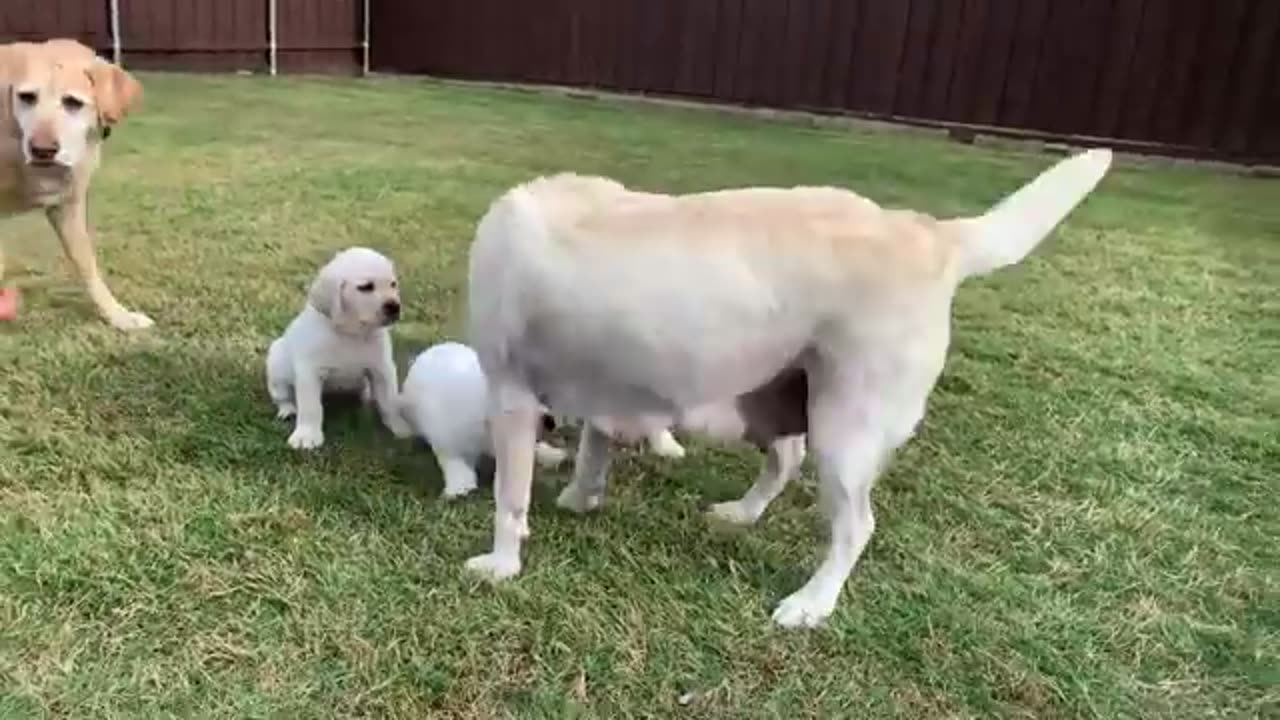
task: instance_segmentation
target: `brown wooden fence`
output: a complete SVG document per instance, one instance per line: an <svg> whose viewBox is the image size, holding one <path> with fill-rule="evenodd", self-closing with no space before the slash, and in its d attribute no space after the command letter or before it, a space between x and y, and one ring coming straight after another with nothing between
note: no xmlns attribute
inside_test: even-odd
<svg viewBox="0 0 1280 720"><path fill-rule="evenodd" d="M1257 161L1280 160L1280 0L675 0L380 0L371 7L373 69L475 79L576 85L700 98L715 101L823 111L844 111L891 119L969 125L1054 137L1108 138L1113 145Z"/></svg>
<svg viewBox="0 0 1280 720"><path fill-rule="evenodd" d="M228 71L265 71L270 69L269 0L116 0L122 59L130 67L153 69ZM278 71L354 72L363 67L363 0L276 0L276 58ZM54 36L72 36L111 57L113 42L109 0L0 0L0 43L18 39L39 40Z"/></svg>
<svg viewBox="0 0 1280 720"><path fill-rule="evenodd" d="M1280 0L501 0L275 0L278 68L283 71L353 71L361 68L365 5L370 8L371 60L375 70L501 81L549 83L700 98L710 101L856 114L912 122L938 123L1059 138L1103 138L1115 146L1266 162L1280 162ZM142 68L263 71L269 66L268 0L116 0L124 62ZM112 53L111 0L0 0L0 40L76 36L105 54Z"/></svg>

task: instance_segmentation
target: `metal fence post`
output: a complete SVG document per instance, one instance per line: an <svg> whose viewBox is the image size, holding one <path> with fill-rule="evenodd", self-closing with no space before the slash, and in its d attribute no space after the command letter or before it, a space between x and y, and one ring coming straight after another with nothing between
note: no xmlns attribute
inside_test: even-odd
<svg viewBox="0 0 1280 720"><path fill-rule="evenodd" d="M277 0L267 0L268 4L268 33L269 63L270 75L275 76L277 73Z"/></svg>
<svg viewBox="0 0 1280 720"><path fill-rule="evenodd" d="M121 65L122 61L122 44L120 34L120 16L119 0L110 0L109 7L110 19L110 30L112 45L112 50L113 62L117 65Z"/></svg>
<svg viewBox="0 0 1280 720"><path fill-rule="evenodd" d="M362 75L369 75L370 51L370 0L363 0L363 8L362 53Z"/></svg>

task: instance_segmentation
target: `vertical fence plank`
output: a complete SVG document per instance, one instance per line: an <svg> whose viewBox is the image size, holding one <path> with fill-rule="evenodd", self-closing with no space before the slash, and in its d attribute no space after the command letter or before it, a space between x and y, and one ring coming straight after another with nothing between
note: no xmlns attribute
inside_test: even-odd
<svg viewBox="0 0 1280 720"><path fill-rule="evenodd" d="M976 122L975 109L981 92L980 83L981 64L987 40L984 31L989 20L987 3L983 0L965 0L961 5L961 10L952 70L952 81L947 93L948 117L964 122Z"/></svg>
<svg viewBox="0 0 1280 720"><path fill-rule="evenodd" d="M1171 15L1169 51L1163 64L1161 88L1155 110L1155 120L1151 137L1163 142L1177 142L1183 134L1181 123L1184 116L1183 105L1188 94L1195 64L1202 61L1198 56L1206 20L1206 13L1212 9L1208 2L1188 2ZM1215 0L1212 5L1221 8L1219 0Z"/></svg>
<svg viewBox="0 0 1280 720"><path fill-rule="evenodd" d="M714 89L715 97L722 99L731 99L735 97L735 79L738 75L737 57L742 29L742 0L719 0L719 16L721 23L717 35L716 69Z"/></svg>
<svg viewBox="0 0 1280 720"><path fill-rule="evenodd" d="M804 105L804 96L808 81L808 70L806 66L806 55L812 39L810 26L814 3L810 0L789 0L781 4L785 10L784 32L782 36L782 46L778 61L777 88L777 103L783 107L797 107Z"/></svg>
<svg viewBox="0 0 1280 720"><path fill-rule="evenodd" d="M907 34L910 8L910 2L890 3L875 1L865 3L857 38L861 50L852 72L850 108L878 114L892 114Z"/></svg>
<svg viewBox="0 0 1280 720"><path fill-rule="evenodd" d="M1105 69L1100 78L1095 93L1094 117L1089 130L1090 134L1106 137L1115 135L1119 129L1121 113L1127 102L1129 93L1134 81L1132 72L1138 45L1136 40L1140 33L1144 0L1113 0L1113 9L1107 29L1107 42L1105 52Z"/></svg>
<svg viewBox="0 0 1280 720"><path fill-rule="evenodd" d="M851 76L850 70L854 52L855 32L860 0L836 0L829 29L831 36L826 63L827 69L823 100L823 106L830 108L845 108L845 92Z"/></svg>
<svg viewBox="0 0 1280 720"><path fill-rule="evenodd" d="M1204 44L1196 59L1188 100L1184 105L1184 114L1181 124L1182 132L1178 140L1185 144L1197 146L1212 146L1222 119L1225 115L1231 79L1231 69L1238 66L1236 61L1244 47L1244 41L1247 0L1219 0L1217 12L1210 13L1204 32Z"/></svg>
<svg viewBox="0 0 1280 720"><path fill-rule="evenodd" d="M955 71L955 59L957 55L963 8L963 0L952 0L942 3L932 37L926 77L925 99L921 114L926 117L940 119L947 119L950 105L950 90Z"/></svg>
<svg viewBox="0 0 1280 720"><path fill-rule="evenodd" d="M1165 70L1165 58L1167 53L1171 30L1170 13L1166 3L1155 0L1147 0L1143 8L1143 14L1138 36L1133 39L1138 48L1131 71L1133 80L1128 100L1117 135L1124 138L1143 140L1153 137L1155 114Z"/></svg>
<svg viewBox="0 0 1280 720"><path fill-rule="evenodd" d="M1244 154L1255 150L1257 146L1254 142L1255 128L1266 109L1263 103L1268 72L1277 63L1277 50L1280 46L1277 37L1280 33L1280 4L1272 0L1253 0L1246 16L1244 38L1240 44L1221 131L1215 144L1230 153ZM1280 122L1280 118L1270 115L1269 122Z"/></svg>
<svg viewBox="0 0 1280 720"><path fill-rule="evenodd" d="M1044 39L1043 32L1047 22L1050 0L1019 0L1016 28L1009 64L1010 69L1005 82L1005 98L1002 110L1001 124L1016 127L1027 127L1031 112L1036 74Z"/></svg>
<svg viewBox="0 0 1280 720"><path fill-rule="evenodd" d="M799 107L817 108L823 106L823 93L827 72L826 60L832 40L830 30L833 3L841 0L807 0L804 4L810 6L809 21L805 30L803 45L804 52L800 60L803 77L802 85L795 101Z"/></svg>
<svg viewBox="0 0 1280 720"><path fill-rule="evenodd" d="M1004 98L1005 82L1013 47L1013 41L1017 16L1005 1L981 0L987 21L979 37L982 44L979 67L972 92L974 97L973 119L977 124L992 125L997 124Z"/></svg>
<svg viewBox="0 0 1280 720"><path fill-rule="evenodd" d="M933 0L911 0L909 7L904 53L898 77L899 87L895 101L895 115L923 117L926 98L926 92L934 34L938 16L938 4Z"/></svg>

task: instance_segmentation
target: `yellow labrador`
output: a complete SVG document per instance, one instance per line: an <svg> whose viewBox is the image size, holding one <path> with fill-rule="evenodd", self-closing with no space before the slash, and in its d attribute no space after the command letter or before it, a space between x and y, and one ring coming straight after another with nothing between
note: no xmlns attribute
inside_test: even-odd
<svg viewBox="0 0 1280 720"><path fill-rule="evenodd" d="M36 210L44 210L67 255L75 267L101 317L120 330L137 330L153 325L151 318L123 307L108 288L98 268L93 238L87 220L86 201L91 179L100 159L101 145L112 129L142 97L141 84L122 68L97 57L93 50L73 40L54 39L41 43L14 43L0 46L0 217ZM3 271L3 259L0 255L0 275Z"/></svg>
<svg viewBox="0 0 1280 720"><path fill-rule="evenodd" d="M653 425L746 439L770 452L757 485L741 500L712 509L718 517L748 523L755 520L811 448L832 533L825 556L807 583L779 604L772 617L781 626L815 626L828 616L874 529L870 492L875 479L894 451L913 435L946 359L952 299L963 280L1014 264L1030 253L1096 186L1111 165L1110 151L1093 150L1060 162L980 216L940 220L917 212L885 209L850 191L833 188L747 188L678 196L639 192L604 178L561 175L537 179L504 193L480 220L469 256L469 335L491 387L489 417L497 465L493 549L466 562L469 569L500 580L520 572L537 425L543 405L568 417L645 417ZM599 508L605 487L610 438L588 423L571 481L559 503L575 512Z"/></svg>

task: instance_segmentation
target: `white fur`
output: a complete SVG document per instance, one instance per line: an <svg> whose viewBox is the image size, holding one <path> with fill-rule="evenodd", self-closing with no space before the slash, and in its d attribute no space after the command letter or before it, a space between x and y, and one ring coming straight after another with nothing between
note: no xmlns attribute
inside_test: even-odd
<svg viewBox="0 0 1280 720"><path fill-rule="evenodd" d="M467 495L477 487L475 466L481 456L492 452L487 425L487 382L476 355L470 347L457 342L443 342L430 347L418 355L409 368L400 396L401 412L414 431L431 445L444 478L446 499ZM565 460L566 452L540 441L535 451L540 465L552 468Z"/></svg>
<svg viewBox="0 0 1280 720"><path fill-rule="evenodd" d="M316 275L306 304L278 339L271 344L266 359L267 388L282 420L296 415L296 427L288 439L289 446L298 449L313 449L323 444L323 410L321 402L322 392L342 392L359 393L376 404L383 422L398 437L406 437L412 432L397 410L397 374L388 327L398 316L389 315L386 308L392 303L398 315L399 295L394 266L386 257L370 249L355 247L336 254Z"/></svg>
<svg viewBox="0 0 1280 720"><path fill-rule="evenodd" d="M581 417L666 417L669 421L698 420L696 408L722 407L798 364L807 375L807 444L816 461L822 500L832 526L825 557L807 583L779 604L772 617L781 626L815 626L828 616L875 527L870 494L874 480L895 449L912 436L947 355L952 297L963 279L1024 257L1101 179L1111 164L1110 151L1094 150L1063 161L979 219L940 221L913 212L885 210L852 192L830 188L749 189L676 196L631 191L608 179L563 175L535 180L501 195L480 221L470 255L469 334L490 382L490 422L497 464L493 551L468 560L467 567L492 578L510 577L521 570L520 548L528 529L527 513L540 401L558 413ZM716 510L719 516L744 519L757 515L798 453L791 446L754 500ZM580 451L575 478L603 475L601 453ZM601 433L587 432L583 443L607 444ZM705 424L726 413L700 413Z"/></svg>
<svg viewBox="0 0 1280 720"><path fill-rule="evenodd" d="M477 355L469 346L456 342L442 342L427 348L414 359L406 375L399 400L401 413L416 433L431 445L444 479L444 497L453 498L468 494L477 487L476 464L480 457L493 452L487 417L488 399L488 384ZM679 458L685 452L666 428L646 434L656 453ZM543 441L537 441L534 460L543 467L556 467L566 459L568 453Z"/></svg>

